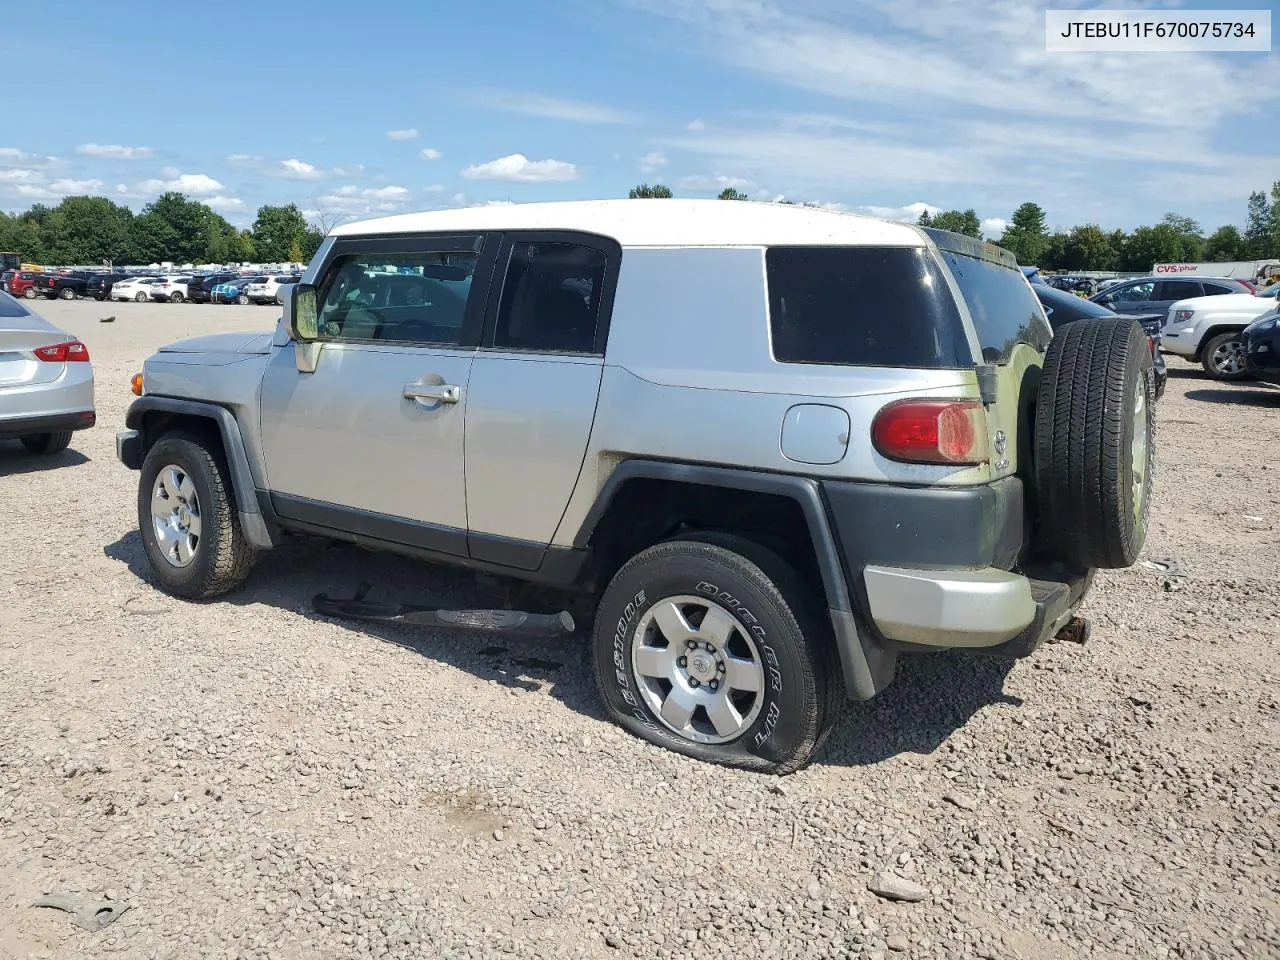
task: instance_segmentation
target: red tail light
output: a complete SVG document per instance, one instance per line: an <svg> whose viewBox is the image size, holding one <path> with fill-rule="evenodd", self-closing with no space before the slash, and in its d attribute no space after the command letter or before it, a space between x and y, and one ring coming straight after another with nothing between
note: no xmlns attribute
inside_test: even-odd
<svg viewBox="0 0 1280 960"><path fill-rule="evenodd" d="M976 400L906 400L889 404L878 413L872 425L872 439L875 447L884 457L900 461L939 464L980 464L988 460L981 402Z"/></svg>
<svg viewBox="0 0 1280 960"><path fill-rule="evenodd" d="M79 340L38 348L33 351L37 359L46 362L88 362L90 358L87 347Z"/></svg>

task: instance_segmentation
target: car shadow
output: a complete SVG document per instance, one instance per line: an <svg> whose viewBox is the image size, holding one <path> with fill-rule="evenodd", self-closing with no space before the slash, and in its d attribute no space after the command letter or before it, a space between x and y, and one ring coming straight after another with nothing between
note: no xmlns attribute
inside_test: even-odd
<svg viewBox="0 0 1280 960"><path fill-rule="evenodd" d="M80 465L90 462L90 457L72 448L68 448L55 455L29 454L18 440L0 440L0 476L14 476Z"/></svg>
<svg viewBox="0 0 1280 960"><path fill-rule="evenodd" d="M368 601L425 603L460 609L503 607L502 581L487 582L472 573L319 538L292 540L260 556L246 585L214 602L245 606L264 604L395 645L505 687L530 692L543 691L577 713L608 723L592 674L589 639L583 626L572 636L552 640L511 634L447 631L427 627L330 618L313 612L311 599L318 593L350 598L362 580L373 585ZM979 711L993 705L1021 706L1021 700L1003 692L1005 680L1015 659L941 653L899 657L896 681L873 701L843 703L836 726L814 763L847 766L870 765L905 752L932 753ZM103 549L106 556L126 564L131 573L150 584L153 578L138 531L132 531Z"/></svg>
<svg viewBox="0 0 1280 960"><path fill-rule="evenodd" d="M1280 407L1280 390L1264 387L1253 389L1216 389L1192 390L1184 394L1187 398L1203 402L1234 404L1276 409Z"/></svg>

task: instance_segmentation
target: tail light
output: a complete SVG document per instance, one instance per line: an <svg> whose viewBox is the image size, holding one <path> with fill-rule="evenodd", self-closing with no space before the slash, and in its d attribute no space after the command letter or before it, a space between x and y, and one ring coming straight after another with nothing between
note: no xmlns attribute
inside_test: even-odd
<svg viewBox="0 0 1280 960"><path fill-rule="evenodd" d="M953 464L973 465L988 462L982 403L976 400L924 400L914 399L891 403L880 410L872 424L872 440L877 451L887 458L900 461L948 465Z"/></svg>
<svg viewBox="0 0 1280 960"><path fill-rule="evenodd" d="M38 348L33 351L36 357L43 362L88 362L90 358L87 348L82 342L77 340L69 342Z"/></svg>

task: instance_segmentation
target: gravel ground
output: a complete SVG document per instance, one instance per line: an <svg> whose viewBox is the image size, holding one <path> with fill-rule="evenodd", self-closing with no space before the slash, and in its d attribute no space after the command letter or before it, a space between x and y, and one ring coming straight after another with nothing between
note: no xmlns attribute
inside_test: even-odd
<svg viewBox="0 0 1280 960"><path fill-rule="evenodd" d="M1159 411L1159 489L1146 556L1176 566L1101 573L1087 608L1096 625L1089 645L1057 644L1020 663L939 655L905 660L896 686L872 704L853 704L812 767L784 780L721 770L647 746L604 721L589 678L585 644L494 640L324 621L309 612L309 597L372 580L379 596L485 603L469 577L344 546L299 545L263 557L247 587L220 603L182 604L152 590L135 527L135 476L115 461L113 439L129 400L128 377L158 344L200 332L269 328L270 308L40 303L41 312L88 343L97 369L100 424L52 461L28 457L17 444L0 443L0 957L625 957L1256 958L1280 956L1280 694L1277 689L1280 390L1214 384L1177 359ZM130 910L98 934L72 927L66 914L30 906L48 892L71 892L128 903ZM884 901L867 889L884 870L918 887L921 902Z"/></svg>

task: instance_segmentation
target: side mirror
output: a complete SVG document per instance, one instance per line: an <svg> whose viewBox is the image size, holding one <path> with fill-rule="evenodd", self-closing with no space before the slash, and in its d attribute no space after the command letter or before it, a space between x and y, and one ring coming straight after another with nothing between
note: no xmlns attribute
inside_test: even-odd
<svg viewBox="0 0 1280 960"><path fill-rule="evenodd" d="M317 297L315 286L308 284L298 283L286 286L281 298L284 304L284 322L291 338L298 342L310 342L318 337L318 320Z"/></svg>
<svg viewBox="0 0 1280 960"><path fill-rule="evenodd" d="M318 325L317 294L314 285L300 283L287 286L281 297L285 307L282 322L294 344L296 367L301 373L314 373L318 364L322 342L317 341Z"/></svg>

